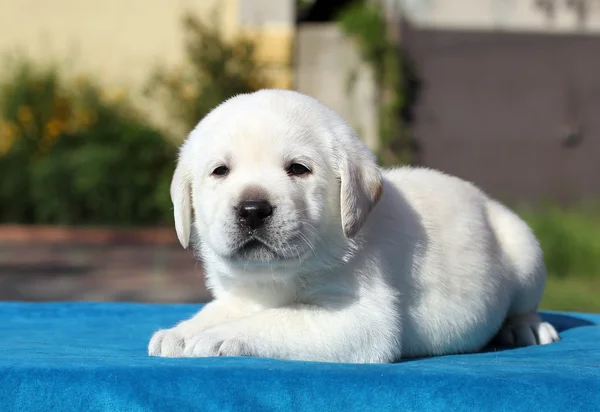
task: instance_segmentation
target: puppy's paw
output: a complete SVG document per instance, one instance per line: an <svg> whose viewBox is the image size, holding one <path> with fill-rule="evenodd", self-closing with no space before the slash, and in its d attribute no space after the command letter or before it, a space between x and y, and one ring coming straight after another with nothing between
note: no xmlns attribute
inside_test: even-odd
<svg viewBox="0 0 600 412"><path fill-rule="evenodd" d="M183 352L183 356L190 357L205 357L228 356L232 357L237 356L257 356L256 351L256 345L252 343L250 338L242 336L229 328L220 327L207 330L186 341L185 348Z"/></svg>
<svg viewBox="0 0 600 412"><path fill-rule="evenodd" d="M559 341L560 339L557 332L553 326L546 322L542 322L537 314L531 314L523 316L515 317L507 320L497 336L497 340L501 345L517 347L536 345L541 345Z"/></svg>
<svg viewBox="0 0 600 412"><path fill-rule="evenodd" d="M173 357L182 357L185 346L185 338L181 332L176 328L170 329L158 330L152 337L148 346L148 353L150 356Z"/></svg>

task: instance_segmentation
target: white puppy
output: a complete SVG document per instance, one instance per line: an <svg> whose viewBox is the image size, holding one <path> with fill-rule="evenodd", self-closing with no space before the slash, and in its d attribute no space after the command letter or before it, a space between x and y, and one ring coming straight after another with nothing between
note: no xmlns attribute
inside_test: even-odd
<svg viewBox="0 0 600 412"><path fill-rule="evenodd" d="M478 351L497 336L500 343L516 346L546 344L559 339L552 325L541 322L536 312L545 284L545 269L537 240L523 220L471 184L433 170L403 167L382 172L369 151L342 117L310 97L292 91L264 90L231 98L216 108L200 122L183 145L171 188L177 234L182 245L188 247L193 224L208 283L215 296L198 314L170 329L157 331L149 343L149 355L172 357L251 356L301 360L362 363L384 363L410 357Z"/></svg>

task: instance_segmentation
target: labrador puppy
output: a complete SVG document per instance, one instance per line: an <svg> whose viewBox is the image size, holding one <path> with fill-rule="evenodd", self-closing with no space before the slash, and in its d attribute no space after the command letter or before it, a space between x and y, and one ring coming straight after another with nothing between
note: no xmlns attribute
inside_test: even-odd
<svg viewBox="0 0 600 412"><path fill-rule="evenodd" d="M389 363L408 357L466 353L480 350L495 337L500 344L515 346L547 344L560 339L552 325L541 321L536 312L545 284L546 273L540 247L532 231L518 216L471 184L432 169L403 167L383 171L355 132L340 116L311 97L293 91L263 90L230 98L207 115L191 133L182 146L171 188L177 237L185 249L192 241L204 264L207 283L216 298L192 318L153 335L147 348L151 356L180 357L248 356L296 360L359 363Z"/></svg>

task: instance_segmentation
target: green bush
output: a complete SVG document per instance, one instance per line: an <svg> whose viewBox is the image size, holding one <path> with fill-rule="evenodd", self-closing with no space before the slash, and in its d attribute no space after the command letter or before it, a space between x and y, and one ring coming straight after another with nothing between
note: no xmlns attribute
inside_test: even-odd
<svg viewBox="0 0 600 412"><path fill-rule="evenodd" d="M586 208L582 207L576 208L545 207L523 212L522 215L535 232L542 246L549 275L560 278L576 277L600 279L600 214L597 208L593 207Z"/></svg>
<svg viewBox="0 0 600 412"><path fill-rule="evenodd" d="M216 25L207 24L192 15L186 15L183 21L185 40L186 62L184 67L176 70L159 68L149 81L147 88L147 95L159 98L173 119L179 122L186 133L193 129L200 120L220 103L238 94L252 92L269 86L264 74L264 67L256 61L255 44L242 36L230 41L226 40Z"/></svg>
<svg viewBox="0 0 600 412"><path fill-rule="evenodd" d="M398 42L390 36L384 10L380 4L363 0L354 0L339 13L337 20L342 30L356 43L364 61L371 66L378 96L377 101L378 108L380 148L377 154L380 162L387 166L413 162L417 147L409 127L413 119L413 110L420 87L420 81L414 66ZM350 73L349 82L350 90L353 86L354 73Z"/></svg>
<svg viewBox="0 0 600 412"><path fill-rule="evenodd" d="M168 185L176 158L176 148L158 131L147 124L124 98L108 99L98 85L85 79L67 80L60 77L57 66L38 67L23 59L13 63L0 83L0 219L1 223L44 224L58 224L139 225L169 222L171 206L168 193Z"/></svg>
<svg viewBox="0 0 600 412"><path fill-rule="evenodd" d="M110 99L99 85L85 78L65 79L57 66L42 67L21 58L7 65L0 83L0 223L92 225L148 225L170 223L172 214L169 193L169 184L175 164L177 152L175 144L140 116L123 96ZM254 43L242 38L226 41L216 26L207 25L192 16L187 16L184 20L188 64L184 70L159 70L149 83L148 93L159 96L171 115L172 124L178 123L188 132L214 107L234 95L254 91L267 86L262 74L264 69L255 60Z"/></svg>

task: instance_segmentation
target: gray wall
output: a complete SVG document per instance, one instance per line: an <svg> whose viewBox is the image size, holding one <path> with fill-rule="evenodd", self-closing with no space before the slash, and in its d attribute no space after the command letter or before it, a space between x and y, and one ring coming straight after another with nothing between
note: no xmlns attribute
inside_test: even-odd
<svg viewBox="0 0 600 412"><path fill-rule="evenodd" d="M405 32L404 41L414 61L422 83L413 131L420 147L419 162L424 165L437 168L475 182L493 195L510 202L552 200L566 203L600 198L600 36L535 34L496 32L424 30L415 30Z"/></svg>

